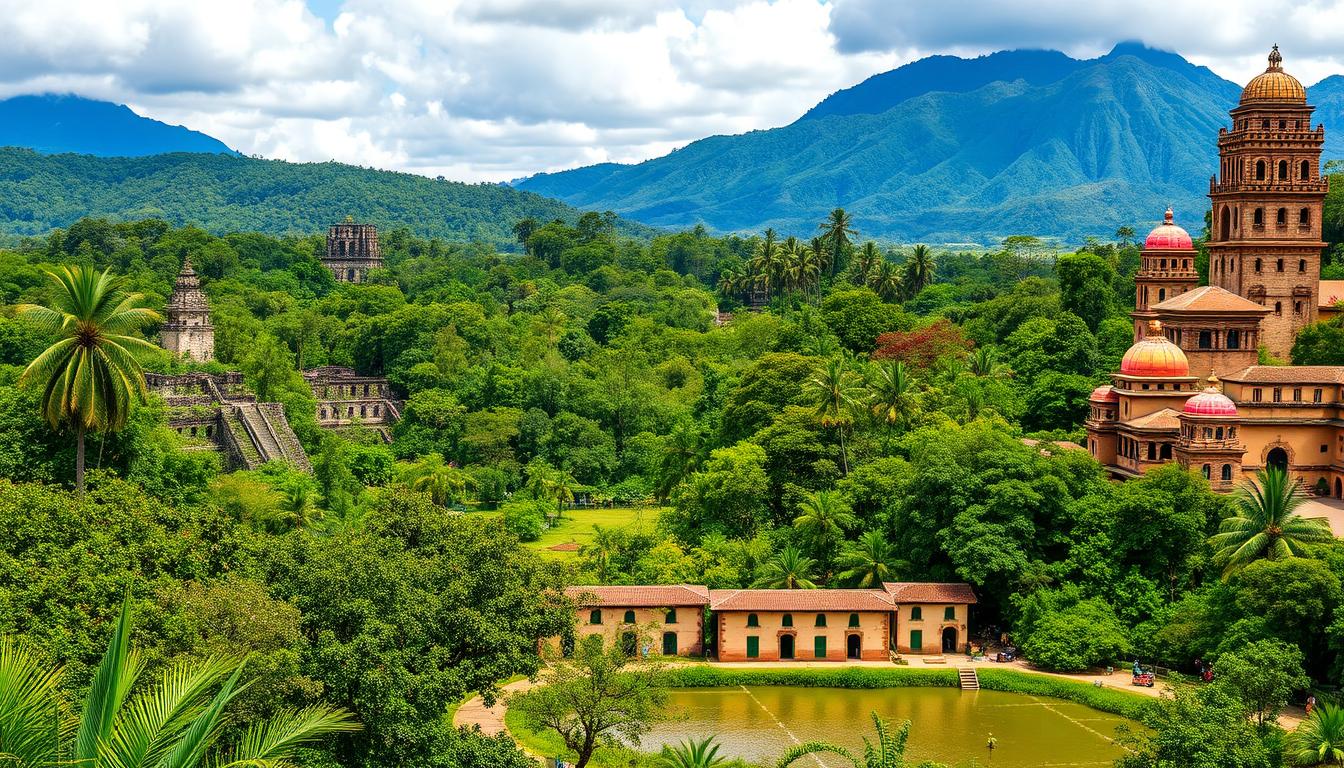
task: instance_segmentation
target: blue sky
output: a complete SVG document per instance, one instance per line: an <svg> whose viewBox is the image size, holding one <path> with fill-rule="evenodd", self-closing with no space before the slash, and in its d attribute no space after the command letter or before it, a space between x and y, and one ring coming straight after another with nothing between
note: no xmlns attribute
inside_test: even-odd
<svg viewBox="0 0 1344 768"><path fill-rule="evenodd" d="M1344 69L1337 37L1344 24L1344 0L1263 3L1240 0L1037 0L1031 3L977 0L191 0L42 0L0 0L0 97L24 93L69 92L128 104L143 114L210 133L245 153L301 161L330 160L474 181L491 181L605 161L631 162L658 156L698 138L787 124L829 93L931 53L975 55L1008 48L1053 48L1084 57L1104 54L1116 41L1134 39L1182 54L1232 80L1244 81L1263 68L1267 46L1280 43L1289 70L1308 83Z"/></svg>

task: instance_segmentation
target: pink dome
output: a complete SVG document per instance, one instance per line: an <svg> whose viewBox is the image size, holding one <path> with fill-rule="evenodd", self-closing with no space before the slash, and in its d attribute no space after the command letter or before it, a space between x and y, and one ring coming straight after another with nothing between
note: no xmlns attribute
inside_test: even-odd
<svg viewBox="0 0 1344 768"><path fill-rule="evenodd" d="M1234 402L1219 390L1217 377L1210 376L1210 386L1198 394L1188 399L1183 408L1183 412L1188 414L1206 416L1225 416L1234 417L1239 414Z"/></svg>
<svg viewBox="0 0 1344 768"><path fill-rule="evenodd" d="M1101 403L1114 403L1119 402L1119 396L1110 385L1103 385L1095 389L1089 397L1089 401Z"/></svg>
<svg viewBox="0 0 1344 768"><path fill-rule="evenodd" d="M1131 376L1160 378L1171 377L1184 377L1189 375L1189 363L1183 351L1162 333L1162 327L1159 321L1154 320L1149 322L1147 333L1144 338L1130 347L1121 360L1120 373Z"/></svg>
<svg viewBox="0 0 1344 768"><path fill-rule="evenodd" d="M1193 250L1192 238L1185 229L1174 224L1174 213L1169 207L1165 213L1164 223L1153 229L1145 239L1144 250Z"/></svg>

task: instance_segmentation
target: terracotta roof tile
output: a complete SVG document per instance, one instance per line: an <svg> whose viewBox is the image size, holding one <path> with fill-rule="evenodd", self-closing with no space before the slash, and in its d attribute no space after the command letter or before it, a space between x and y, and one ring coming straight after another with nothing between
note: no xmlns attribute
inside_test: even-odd
<svg viewBox="0 0 1344 768"><path fill-rule="evenodd" d="M1123 422L1127 426L1152 429L1180 429L1179 412L1169 408L1165 408L1150 414Z"/></svg>
<svg viewBox="0 0 1344 768"><path fill-rule="evenodd" d="M565 594L583 606L656 607L689 606L704 606L710 603L708 587L696 585L667 585L663 586L575 586L566 588Z"/></svg>
<svg viewBox="0 0 1344 768"><path fill-rule="evenodd" d="M1223 381L1227 381L1245 384L1313 383L1334 384L1344 383L1344 366L1264 366L1258 365L1249 367L1222 377Z"/></svg>
<svg viewBox="0 0 1344 768"><path fill-rule="evenodd" d="M886 582L884 587L896 604L925 603L962 604L974 604L979 601L970 585L963 583L901 582Z"/></svg>
<svg viewBox="0 0 1344 768"><path fill-rule="evenodd" d="M1217 286L1202 286L1153 305L1150 309L1160 312L1187 312L1194 313L1227 312L1266 314L1270 309Z"/></svg>
<svg viewBox="0 0 1344 768"><path fill-rule="evenodd" d="M794 611L798 612L819 611L867 611L890 612L893 607L890 597L883 589L748 589L732 590L710 590L710 609L717 611Z"/></svg>

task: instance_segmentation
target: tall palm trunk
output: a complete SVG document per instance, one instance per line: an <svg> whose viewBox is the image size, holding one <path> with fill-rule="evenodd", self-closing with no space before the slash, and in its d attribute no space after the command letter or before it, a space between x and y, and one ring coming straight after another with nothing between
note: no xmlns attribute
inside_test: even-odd
<svg viewBox="0 0 1344 768"><path fill-rule="evenodd" d="M85 454L85 429L81 423L76 428L76 487L77 495L82 496L84 492Z"/></svg>

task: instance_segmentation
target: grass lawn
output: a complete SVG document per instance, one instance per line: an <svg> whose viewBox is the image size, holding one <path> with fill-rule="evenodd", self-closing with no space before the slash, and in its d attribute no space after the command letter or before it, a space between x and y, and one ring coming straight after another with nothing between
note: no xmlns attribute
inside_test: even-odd
<svg viewBox="0 0 1344 768"><path fill-rule="evenodd" d="M563 519L557 522L556 527L544 531L538 541L525 544L529 548L540 551L544 556L562 558L576 557L577 552L553 551L551 547L572 542L581 546L592 538L594 525L606 527L633 527L637 530L651 530L658 518L660 508L656 507L613 508L565 510Z"/></svg>

